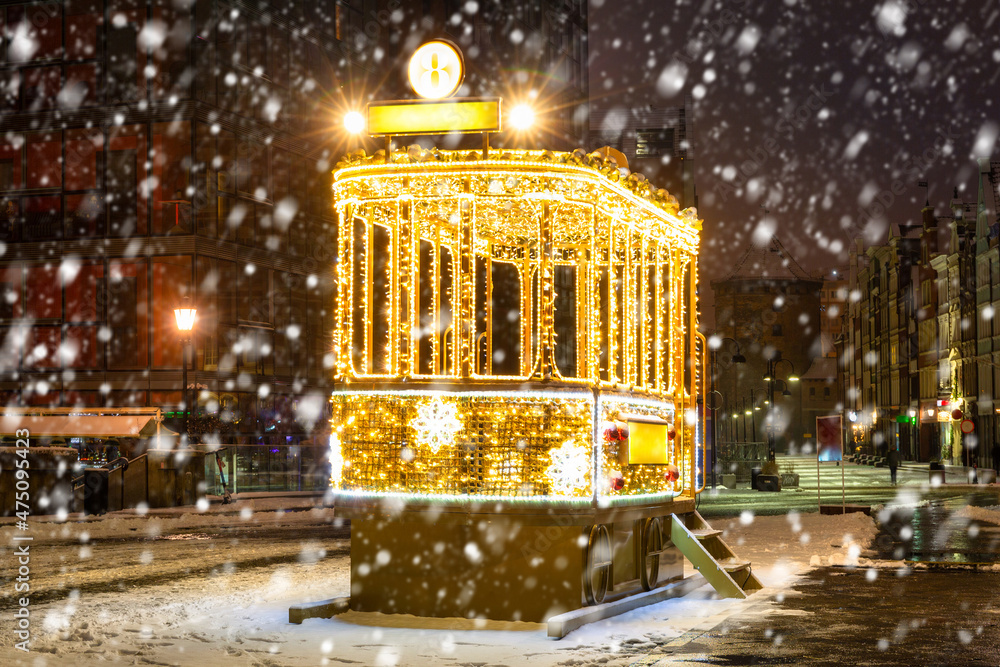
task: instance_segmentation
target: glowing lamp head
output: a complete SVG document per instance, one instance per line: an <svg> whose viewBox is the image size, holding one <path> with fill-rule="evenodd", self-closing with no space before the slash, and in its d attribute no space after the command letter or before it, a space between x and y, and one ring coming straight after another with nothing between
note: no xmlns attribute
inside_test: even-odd
<svg viewBox="0 0 1000 667"><path fill-rule="evenodd" d="M530 128L534 122L534 111L530 106L522 104L514 107L510 113L509 120L514 129L522 131Z"/></svg>
<svg viewBox="0 0 1000 667"><path fill-rule="evenodd" d="M183 302L173 311L178 329L183 332L190 332L193 328L196 318L197 309L190 303L188 298L184 297Z"/></svg>
<svg viewBox="0 0 1000 667"><path fill-rule="evenodd" d="M364 131L366 125L364 116L359 111L349 111L344 117L343 121L345 129L352 134L358 134Z"/></svg>

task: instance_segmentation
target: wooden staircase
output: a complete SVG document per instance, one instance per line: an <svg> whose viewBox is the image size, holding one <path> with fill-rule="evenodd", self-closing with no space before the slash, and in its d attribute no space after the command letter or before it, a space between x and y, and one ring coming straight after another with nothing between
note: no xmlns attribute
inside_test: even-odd
<svg viewBox="0 0 1000 667"><path fill-rule="evenodd" d="M754 574L749 561L738 558L729 546L721 539L722 531L714 529L695 511L682 517L672 514L671 539L673 543L716 590L721 597L745 599L750 594L764 587Z"/></svg>

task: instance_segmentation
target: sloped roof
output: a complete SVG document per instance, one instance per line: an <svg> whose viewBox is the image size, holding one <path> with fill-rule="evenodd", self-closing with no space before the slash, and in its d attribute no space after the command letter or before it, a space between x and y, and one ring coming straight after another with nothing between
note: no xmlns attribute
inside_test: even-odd
<svg viewBox="0 0 1000 667"><path fill-rule="evenodd" d="M776 237L772 236L769 242L765 245L751 244L737 262L733 271L728 274L724 280L755 280L764 279L787 280L820 280L804 270L788 252Z"/></svg>
<svg viewBox="0 0 1000 667"><path fill-rule="evenodd" d="M836 378L837 374L837 358L833 357L818 357L813 359L806 373L799 378L802 380L832 380Z"/></svg>

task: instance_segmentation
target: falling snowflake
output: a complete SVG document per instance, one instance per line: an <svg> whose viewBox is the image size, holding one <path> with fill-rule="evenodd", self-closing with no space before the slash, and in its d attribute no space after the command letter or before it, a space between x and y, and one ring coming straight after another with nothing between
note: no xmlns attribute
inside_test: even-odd
<svg viewBox="0 0 1000 667"><path fill-rule="evenodd" d="M463 427L457 413L457 406L453 403L447 403L436 397L417 408L417 416L410 421L410 426L415 430L418 444L428 446L435 455L442 446L453 444L456 435Z"/></svg>
<svg viewBox="0 0 1000 667"><path fill-rule="evenodd" d="M550 451L551 463L546 469L545 473L550 482L553 495L566 496L579 495L588 488L590 480L590 451L588 447L579 444L572 440L567 440L561 446Z"/></svg>

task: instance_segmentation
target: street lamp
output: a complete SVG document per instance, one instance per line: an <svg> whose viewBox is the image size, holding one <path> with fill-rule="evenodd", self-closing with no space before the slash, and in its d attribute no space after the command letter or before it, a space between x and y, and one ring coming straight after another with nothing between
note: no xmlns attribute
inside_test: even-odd
<svg viewBox="0 0 1000 667"><path fill-rule="evenodd" d="M776 457L775 446L775 440L773 420L774 408L774 387L777 382L782 382L785 387L782 395L787 396L792 395L787 386L789 382L796 382L800 379L795 373L794 365L790 360L782 358L780 352L776 354L767 360L767 367L764 379L767 383L767 393L769 408L767 423L768 461L774 462ZM782 363L788 363L790 371L786 381L777 378L777 367Z"/></svg>
<svg viewBox="0 0 1000 667"><path fill-rule="evenodd" d="M740 351L739 342L730 337L721 337L717 335L713 335L708 338L708 343L711 353L712 372L711 377L711 393L718 396L724 400L722 394L716 390L717 360L718 350L726 340L732 341L736 347L736 352L731 358L731 363L740 364L746 363L746 359ZM717 466L718 451L718 429L717 420L719 404L713 400L712 416L711 483L713 490L716 486L715 470ZM732 416L736 419L736 413Z"/></svg>
<svg viewBox="0 0 1000 667"><path fill-rule="evenodd" d="M187 351L191 343L192 331L196 318L197 310L190 301L189 297L184 296L180 305L173 309L177 326L181 334L182 350L182 402L184 411L183 430L182 436L187 437L187 416L190 412L190 403L188 399L187 360Z"/></svg>

